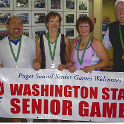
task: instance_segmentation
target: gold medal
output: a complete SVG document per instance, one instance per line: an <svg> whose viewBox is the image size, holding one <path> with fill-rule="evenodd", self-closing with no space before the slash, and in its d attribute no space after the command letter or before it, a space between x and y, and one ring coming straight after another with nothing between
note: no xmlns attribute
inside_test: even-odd
<svg viewBox="0 0 124 124"><path fill-rule="evenodd" d="M122 56L122 60L124 60L124 53Z"/></svg>
<svg viewBox="0 0 124 124"><path fill-rule="evenodd" d="M90 34L90 36L84 50L80 61L79 54L79 50L80 44L82 40L82 37L80 40L78 45L77 54L78 61L81 66L81 68L78 70L84 70L82 68L83 59L88 45L89 44L92 37Z"/></svg>
<svg viewBox="0 0 124 124"><path fill-rule="evenodd" d="M122 60L124 60L124 44L122 36L121 27L120 22L119 24L119 31L121 43L123 50Z"/></svg>
<svg viewBox="0 0 124 124"><path fill-rule="evenodd" d="M84 70L82 68L82 64L81 67L79 70Z"/></svg>

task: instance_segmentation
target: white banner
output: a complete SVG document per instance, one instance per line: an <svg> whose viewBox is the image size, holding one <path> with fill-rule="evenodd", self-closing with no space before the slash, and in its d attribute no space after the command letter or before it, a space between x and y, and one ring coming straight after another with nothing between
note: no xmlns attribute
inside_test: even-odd
<svg viewBox="0 0 124 124"><path fill-rule="evenodd" d="M83 121L116 122L124 122L124 73L122 72L116 73L118 72L99 72L85 73L79 70L74 73L70 73L68 70L60 71L53 69L44 69L37 71L32 70L34 69L15 69L1 68L0 71L0 117L13 118L23 118L46 119L51 119L72 120Z"/></svg>

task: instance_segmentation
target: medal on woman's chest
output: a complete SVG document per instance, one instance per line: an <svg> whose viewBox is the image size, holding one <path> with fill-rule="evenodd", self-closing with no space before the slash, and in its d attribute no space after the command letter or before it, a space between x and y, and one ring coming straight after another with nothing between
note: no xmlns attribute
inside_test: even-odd
<svg viewBox="0 0 124 124"><path fill-rule="evenodd" d="M51 64L51 68L54 69L55 68L55 64Z"/></svg>
<svg viewBox="0 0 124 124"><path fill-rule="evenodd" d="M80 62L81 68L78 70L83 70L82 65L84 56L88 45L92 37L90 34L90 36L84 50L82 56L81 60L80 61L79 54L79 49L82 38L79 42L77 52L77 57L79 64Z"/></svg>
<svg viewBox="0 0 124 124"><path fill-rule="evenodd" d="M55 68L55 64L53 64L54 59L55 55L56 48L58 36L58 31L56 35L55 43L53 51L53 55L52 52L50 42L49 35L49 31L47 35L49 49L50 54L52 62L51 67L53 70Z"/></svg>
<svg viewBox="0 0 124 124"><path fill-rule="evenodd" d="M78 70L83 70L81 65L81 68Z"/></svg>

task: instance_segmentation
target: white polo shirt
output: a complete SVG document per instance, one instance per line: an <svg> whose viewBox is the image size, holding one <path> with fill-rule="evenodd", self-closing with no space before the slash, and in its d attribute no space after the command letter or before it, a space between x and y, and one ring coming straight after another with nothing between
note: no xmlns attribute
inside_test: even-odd
<svg viewBox="0 0 124 124"><path fill-rule="evenodd" d="M3 64L4 67L9 68L15 68L17 62L17 64L17 66L20 68L32 68L34 59L36 58L36 45L34 40L29 37L28 37L24 35L22 35L22 39L20 52L18 60L16 63L15 61L10 48L9 44L8 37L6 37L2 40L0 42L0 64ZM13 50L16 57L17 57L18 47L19 47L19 43L16 45L12 43L11 42Z"/></svg>

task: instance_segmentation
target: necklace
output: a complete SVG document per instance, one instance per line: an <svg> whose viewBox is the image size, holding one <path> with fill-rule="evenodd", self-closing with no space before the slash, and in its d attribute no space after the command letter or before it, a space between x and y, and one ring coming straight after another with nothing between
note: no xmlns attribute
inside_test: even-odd
<svg viewBox="0 0 124 124"><path fill-rule="evenodd" d="M15 55L10 41L10 36L9 39L9 44L11 51L11 52L16 63L16 68L18 68L17 63L19 57L21 46L21 39L22 37L20 35L20 41L17 54L17 58Z"/></svg>
<svg viewBox="0 0 124 124"><path fill-rule="evenodd" d="M79 50L80 44L82 39L81 38L78 45L77 54L78 62L79 62L81 66L80 70L84 70L82 68L83 59L88 45L92 37L91 34L90 36L84 50L82 56L81 61L79 58Z"/></svg>
<svg viewBox="0 0 124 124"><path fill-rule="evenodd" d="M51 67L51 68L55 68L55 64L53 64L53 62L55 54L57 42L58 36L58 31L56 35L55 43L53 51L53 55L52 52L50 42L49 35L49 31L47 35L49 50L52 62Z"/></svg>
<svg viewBox="0 0 124 124"><path fill-rule="evenodd" d="M54 38L57 36L50 36L48 37Z"/></svg>
<svg viewBox="0 0 124 124"><path fill-rule="evenodd" d="M119 31L121 43L123 50L122 60L124 60L124 44L121 31L121 26L119 22Z"/></svg>
<svg viewBox="0 0 124 124"><path fill-rule="evenodd" d="M82 45L83 48L84 44L84 42Z"/></svg>
<svg viewBox="0 0 124 124"><path fill-rule="evenodd" d="M84 40L81 46L84 47L85 43L86 43L85 40Z"/></svg>

